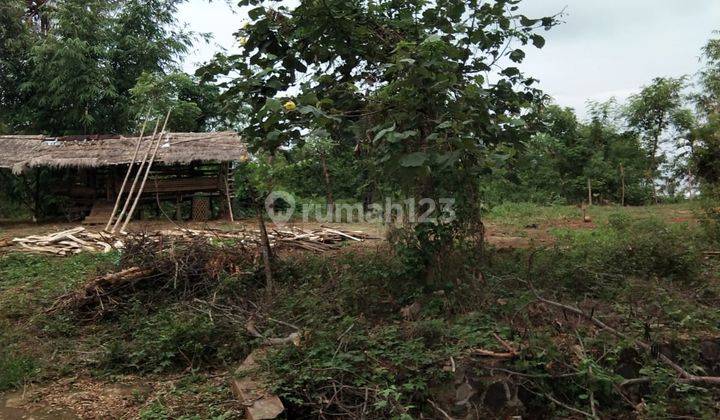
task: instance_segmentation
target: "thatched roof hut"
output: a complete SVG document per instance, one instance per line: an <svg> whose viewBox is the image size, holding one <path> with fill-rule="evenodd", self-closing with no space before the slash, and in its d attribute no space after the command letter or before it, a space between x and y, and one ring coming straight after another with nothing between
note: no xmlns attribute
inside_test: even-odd
<svg viewBox="0 0 720 420"><path fill-rule="evenodd" d="M16 136L0 136L0 168L10 169L16 174L20 174L31 168L40 167L69 168L93 168L130 164L139 138L134 137L112 136L78 136L66 137ZM167 165L197 162L222 162L243 161L248 159L247 148L235 132L219 132L215 133L170 133L162 140L155 162ZM150 145L150 139L146 137L141 142L140 157Z"/></svg>

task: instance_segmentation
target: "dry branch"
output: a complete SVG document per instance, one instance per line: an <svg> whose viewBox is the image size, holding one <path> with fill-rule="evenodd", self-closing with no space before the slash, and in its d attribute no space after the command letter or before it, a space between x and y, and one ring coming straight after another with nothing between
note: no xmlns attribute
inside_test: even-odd
<svg viewBox="0 0 720 420"><path fill-rule="evenodd" d="M546 299L539 295L534 288L532 290L539 301L546 304L557 307L584 317L600 328L607 331L620 338L633 343L647 352L651 352L651 346L643 341L634 339L623 333L609 326L600 320L578 308L567 305ZM709 385L720 385L720 377L702 376L692 375L664 354L660 353L658 359L677 372L683 382L696 384Z"/></svg>
<svg viewBox="0 0 720 420"><path fill-rule="evenodd" d="M103 304L103 299L109 296L111 292L119 287L124 287L143 279L151 277L154 273L154 269L142 269L138 267L132 267L116 273L112 273L97 277L86 284L81 290L64 295L58 298L51 308L46 312L53 313L62 310L72 308L80 308L90 304Z"/></svg>

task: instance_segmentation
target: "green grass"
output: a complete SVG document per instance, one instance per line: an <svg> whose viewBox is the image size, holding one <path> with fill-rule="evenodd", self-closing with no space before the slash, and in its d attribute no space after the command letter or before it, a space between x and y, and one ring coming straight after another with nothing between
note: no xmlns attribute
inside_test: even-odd
<svg viewBox="0 0 720 420"><path fill-rule="evenodd" d="M582 210L576 206L543 206L531 203L507 203L491 208L485 216L487 222L520 228L533 224L550 224L571 221L582 221ZM592 206L588 208L587 213L596 225L606 224L611 215L621 213L626 214L633 219L657 218L667 221L680 216L692 218L694 212L698 210L700 204L690 201L674 204L663 204L655 206L631 207L623 207L614 205L604 206Z"/></svg>
<svg viewBox="0 0 720 420"><path fill-rule="evenodd" d="M119 256L115 253L107 254L92 254L84 253L65 258L19 253L15 253L0 257L0 320L4 317L15 317L31 313L37 312L39 308L48 306L54 297L75 289L77 285L88 279L88 277L112 270Z"/></svg>
<svg viewBox="0 0 720 420"><path fill-rule="evenodd" d="M20 387L35 376L38 370L37 362L30 357L14 354L5 349L0 352L0 392Z"/></svg>

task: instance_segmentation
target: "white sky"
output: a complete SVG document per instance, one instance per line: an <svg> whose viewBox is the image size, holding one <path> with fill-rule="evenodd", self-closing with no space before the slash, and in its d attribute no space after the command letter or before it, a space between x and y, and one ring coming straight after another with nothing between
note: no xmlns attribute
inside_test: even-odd
<svg viewBox="0 0 720 420"><path fill-rule="evenodd" d="M564 24L542 33L548 42L542 50L527 48L527 57L521 68L527 74L541 80L540 87L555 98L560 105L573 107L583 116L586 100L604 100L614 96L621 101L657 76L678 76L695 73L699 68L700 50L715 30L720 30L720 0L525 0L522 5L523 12L531 18L555 14L565 8ZM199 44L183 65L185 70L191 72L201 63L208 60L221 48L232 50L235 44L233 34L247 19L245 10L239 11L221 0L210 3L206 0L192 0L180 7L180 17L193 31L213 33L214 37L210 44Z"/></svg>

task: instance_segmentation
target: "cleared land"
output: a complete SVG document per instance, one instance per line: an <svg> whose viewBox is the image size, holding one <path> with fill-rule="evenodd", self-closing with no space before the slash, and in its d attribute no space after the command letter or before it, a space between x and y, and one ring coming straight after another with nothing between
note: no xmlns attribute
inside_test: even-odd
<svg viewBox="0 0 720 420"><path fill-rule="evenodd" d="M496 208L486 218L491 251L488 265L480 265L457 254L457 272L413 273L401 254L393 254L382 241L371 241L318 255L294 251L282 257L276 274L278 286L271 298L261 292L262 273L240 264L210 280L179 277L200 289L180 292L172 277L158 277L153 284L139 284L113 297L112 308L89 307L77 312L46 313L59 296L79 288L90 278L116 270L124 262L118 253L60 258L14 253L0 255L0 390L0 418L66 419L107 417L140 418L232 418L241 414L244 407L232 397L228 382L241 359L263 343L245 332L245 323L252 319L266 336L284 337L294 329L270 320L275 318L303 330L301 347L278 348L263 366L269 381L293 415L344 414L363 409L377 416L396 415L425 400L427 415L438 415L435 406L458 416L478 407L492 407L496 413L576 414L571 409L590 412L595 406L615 415L646 414L707 415L713 413L715 390L679 381L672 369L622 338L614 337L587 320L539 301L531 287L541 296L578 307L636 340L642 340L695 374L720 374L719 286L715 249L707 248L696 223L692 203L641 208L592 207L589 212L593 222L584 223L580 208L515 205ZM67 225L2 225L0 237L22 236L64 229ZM369 225L342 225L344 229L383 234L382 227ZM150 230L169 227L161 222L135 227ZM206 226L233 230L233 225L221 223ZM460 401L460 389L467 391L467 401ZM510 398L496 388L511 390ZM622 382L639 378L635 386Z"/></svg>

